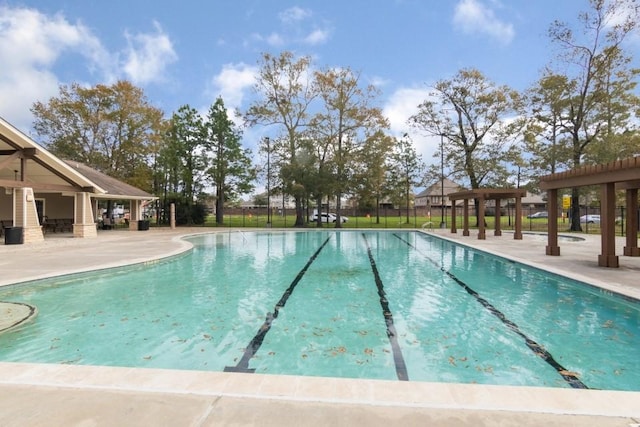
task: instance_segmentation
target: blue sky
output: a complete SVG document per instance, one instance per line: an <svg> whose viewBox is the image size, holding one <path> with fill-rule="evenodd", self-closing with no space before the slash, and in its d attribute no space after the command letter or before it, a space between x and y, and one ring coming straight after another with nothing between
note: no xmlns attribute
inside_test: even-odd
<svg viewBox="0 0 640 427"><path fill-rule="evenodd" d="M450 78L462 68L475 67L498 84L524 90L536 80L541 70L553 57L546 33L553 19L576 23L578 13L588 7L587 0L326 0L320 1L258 0L199 1L133 0L90 1L76 0L35 0L13 1L0 0L0 115L28 134L32 123L30 108L35 100L44 102L58 94L58 85L75 82L92 85L126 79L143 88L150 102L164 111L167 117L183 104L205 111L221 94L227 107L245 110L252 98L251 88L261 52L279 53L284 50L312 56L317 67L349 67L361 73L362 82L375 84L381 91L379 105L390 119L393 133L398 136L408 131L426 163L430 163L438 141L424 137L408 127L406 121L436 81ZM268 129L253 129L245 131L245 144L251 148Z"/></svg>

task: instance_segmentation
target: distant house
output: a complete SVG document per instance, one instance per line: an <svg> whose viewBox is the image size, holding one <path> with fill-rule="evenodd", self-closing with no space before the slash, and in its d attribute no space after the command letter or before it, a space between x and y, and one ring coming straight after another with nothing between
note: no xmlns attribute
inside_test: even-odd
<svg viewBox="0 0 640 427"><path fill-rule="evenodd" d="M539 194L535 194L527 191L526 196L521 199L522 206L523 212L528 215L547 210L546 193ZM510 200L510 206L514 206L514 202Z"/></svg>
<svg viewBox="0 0 640 427"><path fill-rule="evenodd" d="M464 187L444 177L444 180L440 181L440 180L430 186L415 196L415 207L422 210L441 209L444 205L445 209L451 203L447 195L453 193L461 191L465 189ZM442 197L444 192L444 198Z"/></svg>

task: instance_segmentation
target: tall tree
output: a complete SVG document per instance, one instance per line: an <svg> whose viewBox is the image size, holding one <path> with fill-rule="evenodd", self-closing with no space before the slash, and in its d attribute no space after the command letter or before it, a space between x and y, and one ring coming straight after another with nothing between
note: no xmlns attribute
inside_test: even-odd
<svg viewBox="0 0 640 427"><path fill-rule="evenodd" d="M255 178L255 170L251 163L251 153L249 149L243 149L241 142L241 133L229 118L222 98L217 98L214 104L210 107L204 129L208 147L211 156L210 165L207 171L216 189L216 224L223 224L225 201L230 197L250 192L253 187L252 183Z"/></svg>
<svg viewBox="0 0 640 427"><path fill-rule="evenodd" d="M530 159L530 167L538 176L556 172L568 165L571 155L566 132L562 125L564 117L563 112L567 109L570 90L570 86L566 76L547 73L527 92L527 101L529 109L524 132L524 150L532 155Z"/></svg>
<svg viewBox="0 0 640 427"><path fill-rule="evenodd" d="M518 93L506 86L498 86L486 78L480 71L473 69L463 69L452 79L437 82L429 98L418 106L418 112L408 120L411 125L431 135L443 138L439 154L452 177L467 180L473 189L503 181L507 171L503 164L506 157L508 143L514 131L507 118L520 109L520 97Z"/></svg>
<svg viewBox="0 0 640 427"><path fill-rule="evenodd" d="M563 94L560 126L570 151L569 166L573 168L579 167L589 154L589 149L598 141L612 141L618 130L628 124L628 110L637 108L637 98L630 96L636 83L634 79L639 72L629 67L629 59L623 49L623 42L628 35L637 29L640 16L640 6L633 0L590 0L590 10L579 14L578 19L581 30L576 34L568 23L557 21L552 24L549 30L550 40L560 49L557 59L558 75L565 75L567 79L561 80L559 92ZM571 230L580 232L579 190L575 187L572 191ZM548 72L543 79L552 73Z"/></svg>
<svg viewBox="0 0 640 427"><path fill-rule="evenodd" d="M119 81L111 85L98 85L86 88L74 82L71 86L61 85L59 96L53 97L46 103L38 102L34 103L32 111L35 117L34 127L38 135L43 138L42 143L52 152L62 158L82 162L104 173L149 191L152 189L152 179L148 161L148 157L154 138L158 138L163 112L149 104L141 88L136 87L127 81Z"/></svg>
<svg viewBox="0 0 640 427"><path fill-rule="evenodd" d="M288 175L283 177L284 190L295 197L296 215L295 227L304 227L303 201L305 192L298 181L298 175L304 171L298 164L297 156L300 149L301 135L308 125L310 119L308 110L317 93L311 79L310 70L311 59L307 57L295 58L292 52L283 52L278 57L267 53L263 54L254 90L259 98L250 105L244 116L249 125L259 124L279 127L283 134L282 138L277 138L270 149L277 153L282 163L281 171Z"/></svg>
<svg viewBox="0 0 640 427"><path fill-rule="evenodd" d="M354 181L359 202L375 207L376 224L380 224L380 206L382 199L388 196L392 192L392 188L389 171L390 167L389 156L397 140L381 131L377 131L366 139L362 148L359 153L354 176Z"/></svg>
<svg viewBox="0 0 640 427"><path fill-rule="evenodd" d="M396 192L403 195L406 208L406 222L409 223L410 208L410 204L412 197L412 190L415 186L423 183L425 166L422 161L421 156L417 154L407 135L398 140L389 156L389 171L392 187L397 190Z"/></svg>
<svg viewBox="0 0 640 427"><path fill-rule="evenodd" d="M348 68L332 69L315 72L315 79L322 102L321 110L316 116L317 126L323 129L327 139L333 142L336 173L335 179L336 197L336 228L341 228L341 200L344 194L352 189L355 162L358 158L357 154L369 135L388 127L388 121L384 118L380 109L374 106L378 92L374 86L360 87L359 75Z"/></svg>
<svg viewBox="0 0 640 427"><path fill-rule="evenodd" d="M205 154L209 148L202 118L196 110L188 105L183 105L172 116L170 128L166 135L165 144L167 149L163 151L165 163L170 167L169 172L173 182L173 193L169 196L179 199L180 205L184 207L184 217L187 225L193 224L194 203L206 186L206 171L208 162Z"/></svg>

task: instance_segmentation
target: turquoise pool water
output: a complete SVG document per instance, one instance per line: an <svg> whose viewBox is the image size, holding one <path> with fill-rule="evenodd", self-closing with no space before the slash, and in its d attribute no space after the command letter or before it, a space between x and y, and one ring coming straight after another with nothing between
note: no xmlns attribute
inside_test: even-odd
<svg viewBox="0 0 640 427"><path fill-rule="evenodd" d="M311 231L302 232L222 233L193 237L194 252L169 261L141 267L118 269L0 288L0 300L27 303L39 308L35 321L0 335L0 360L11 361L142 367L403 380L631 390L640 390L640 309L638 303L575 282L417 232Z"/></svg>

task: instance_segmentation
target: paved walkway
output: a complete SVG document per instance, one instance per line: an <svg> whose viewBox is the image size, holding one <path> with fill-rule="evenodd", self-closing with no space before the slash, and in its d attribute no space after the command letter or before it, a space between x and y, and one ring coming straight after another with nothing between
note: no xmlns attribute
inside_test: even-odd
<svg viewBox="0 0 640 427"><path fill-rule="evenodd" d="M0 363L0 426L131 426L163 425L180 426L243 425L288 426L353 425L382 426L394 425L485 426L633 426L640 423L640 393L524 387L506 387L464 384L404 382L247 374L39 364ZM160 257L175 255L189 249L190 245L179 239L181 235L215 230L194 229L166 230L100 232L97 239L74 239L67 236L48 236L45 242L32 245L0 245L0 285L58 275L143 262L153 262ZM562 257L544 256L544 238L526 234L523 241L514 241L508 233L501 237L489 236L483 241L437 229L433 233L535 266L574 277L604 288L640 299L639 286L640 259L621 257L619 270L598 268L599 236L589 236L582 242L560 242Z"/></svg>

